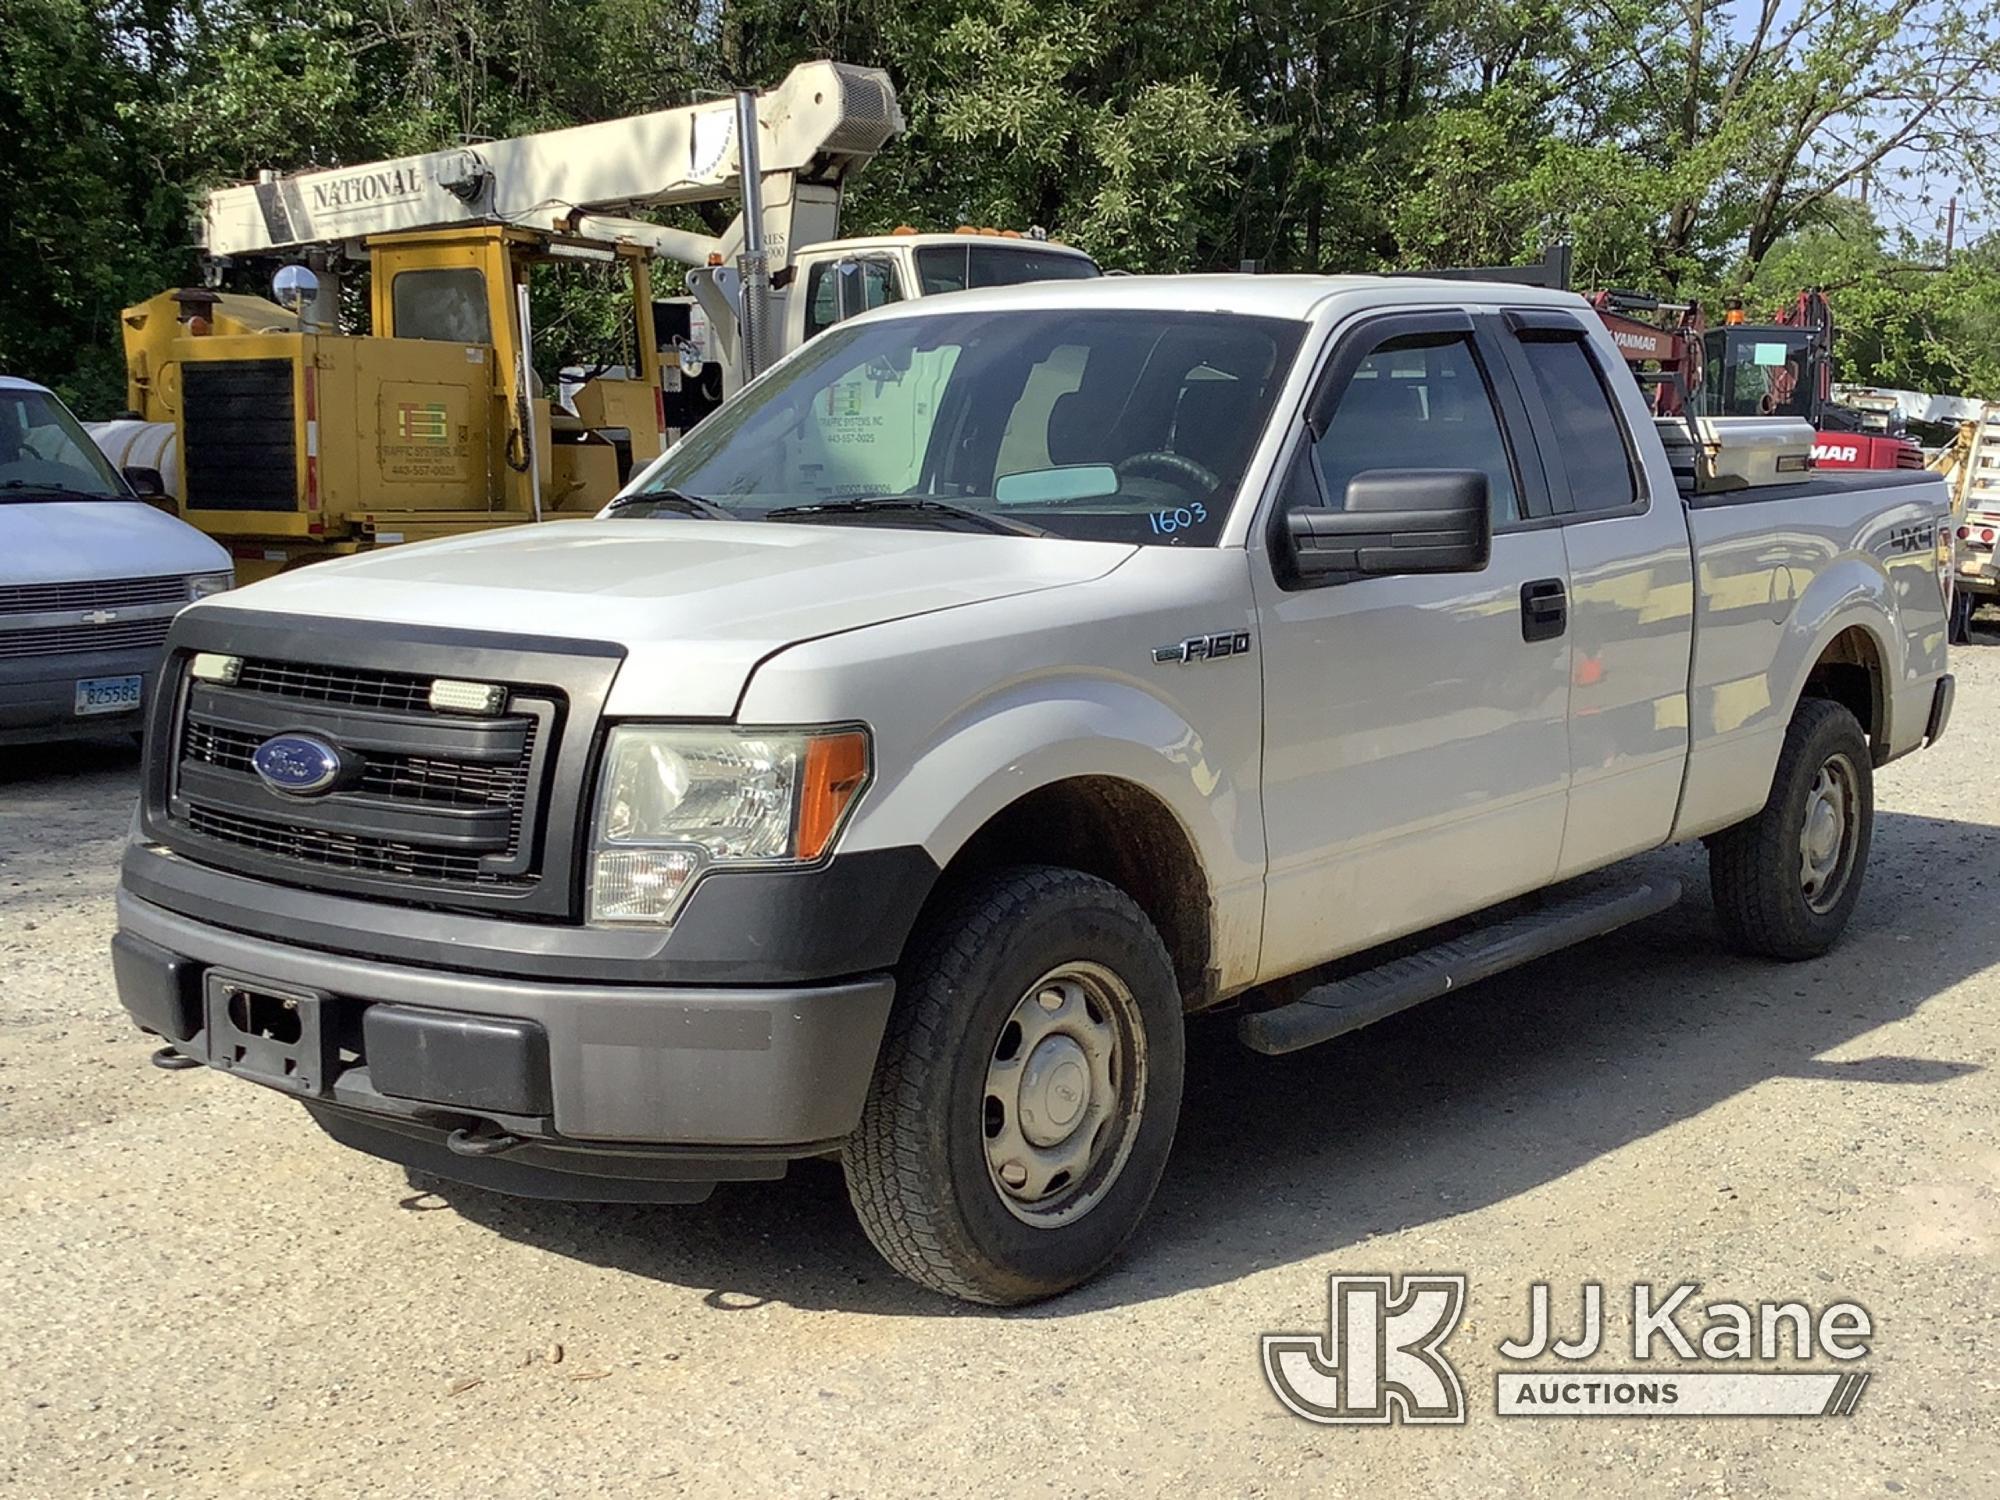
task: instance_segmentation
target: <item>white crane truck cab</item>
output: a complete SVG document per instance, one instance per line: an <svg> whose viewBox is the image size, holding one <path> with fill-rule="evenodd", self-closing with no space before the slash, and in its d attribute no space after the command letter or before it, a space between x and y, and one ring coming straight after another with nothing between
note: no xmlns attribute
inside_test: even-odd
<svg viewBox="0 0 2000 1500"><path fill-rule="evenodd" d="M172 619L186 604L231 587L231 564L227 552L199 532L143 501L125 475L115 471L51 390L25 380L0 375L0 745L137 731L144 722ZM158 476L139 475L156 492Z"/></svg>
<svg viewBox="0 0 2000 1500"><path fill-rule="evenodd" d="M1876 768L1940 736L1952 705L1936 544L1944 487L1925 473L1814 476L1808 428L1705 426L1666 444L1600 319L1576 296L1515 286L1396 279L1221 276L1055 280L895 303L829 328L729 401L593 521L396 549L283 576L190 609L176 625L119 894L119 994L168 1067L212 1066L294 1095L336 1139L425 1171L516 1194L684 1202L807 1156L837 1155L865 1230L897 1270L949 1296L1012 1304L1064 1291L1110 1261L1152 1197L1177 1126L1189 1013L1229 1006L1249 1047L1288 1052L1666 907L1679 882L1611 868L1670 841L1707 840L1722 932L1746 953L1797 961L1827 952L1863 893Z"/></svg>
<svg viewBox="0 0 2000 1500"><path fill-rule="evenodd" d="M810 245L796 251L781 316L785 332L783 349L792 350L849 316L895 302L936 295L1047 280L1088 279L1102 274L1092 258L1075 247L1027 236L980 233L921 233L902 231L885 235L848 238L822 245Z"/></svg>
<svg viewBox="0 0 2000 1500"><path fill-rule="evenodd" d="M772 281L770 316L781 353L789 353L844 320L886 305L945 294L1038 281L1088 279L1103 274L1093 259L1080 249L1030 234L994 231L926 233L903 229L891 233L810 244L794 250L788 265ZM711 291L706 312L697 296L660 299L653 310L661 345L666 421L673 435L683 435L743 384L741 365L730 364L715 330L735 325L728 307Z"/></svg>

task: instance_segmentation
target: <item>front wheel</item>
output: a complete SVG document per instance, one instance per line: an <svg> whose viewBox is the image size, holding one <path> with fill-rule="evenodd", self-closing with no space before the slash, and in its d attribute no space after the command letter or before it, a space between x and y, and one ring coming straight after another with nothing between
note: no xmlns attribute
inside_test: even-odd
<svg viewBox="0 0 2000 1500"><path fill-rule="evenodd" d="M1824 699L1802 701L1787 731L1767 803L1758 815L1713 837L1709 844L1711 883L1718 919L1732 947L1756 955L1795 961L1818 956L1829 950L1844 930L1859 895L1872 835L1872 766L1867 739L1851 711Z"/></svg>
<svg viewBox="0 0 2000 1500"><path fill-rule="evenodd" d="M1129 896L1103 880L1069 869L1018 866L982 877L956 893L913 939L862 1121L842 1153L850 1197L869 1239L897 1271L939 1293L988 1304L1013 1305L1051 1296L1087 1280L1110 1260L1135 1228L1152 1197L1171 1146L1180 1103L1184 1050L1181 1004L1171 964L1156 930Z"/></svg>

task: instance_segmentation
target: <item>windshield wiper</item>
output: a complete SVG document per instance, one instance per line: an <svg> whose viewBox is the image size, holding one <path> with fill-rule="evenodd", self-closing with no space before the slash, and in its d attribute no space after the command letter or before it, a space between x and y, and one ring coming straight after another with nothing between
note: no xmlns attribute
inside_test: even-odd
<svg viewBox="0 0 2000 1500"><path fill-rule="evenodd" d="M803 519L896 512L927 514L971 524L987 532L1025 536L1045 537L1052 534L1046 529L1021 520L931 498L911 495L883 495L858 497L775 508L764 513L765 520Z"/></svg>
<svg viewBox="0 0 2000 1500"><path fill-rule="evenodd" d="M705 498L669 487L656 490L636 492L613 500L610 508L614 513L630 506L649 504L704 519L734 521L744 518Z"/></svg>
<svg viewBox="0 0 2000 1500"><path fill-rule="evenodd" d="M57 484L36 483L18 479L0 482L0 499L43 499L96 501L121 499L126 497L111 493L94 492Z"/></svg>

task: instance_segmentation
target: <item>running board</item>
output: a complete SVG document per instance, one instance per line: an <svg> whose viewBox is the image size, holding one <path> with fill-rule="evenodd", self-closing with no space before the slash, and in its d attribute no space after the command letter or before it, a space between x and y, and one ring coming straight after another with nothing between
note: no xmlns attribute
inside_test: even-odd
<svg viewBox="0 0 2000 1500"><path fill-rule="evenodd" d="M1239 1022L1239 1039L1253 1051L1273 1055L1288 1053L1352 1032L1417 1004L1669 909L1682 898L1682 882L1666 877L1576 896L1447 941L1428 949L1318 987L1283 1007L1244 1015Z"/></svg>

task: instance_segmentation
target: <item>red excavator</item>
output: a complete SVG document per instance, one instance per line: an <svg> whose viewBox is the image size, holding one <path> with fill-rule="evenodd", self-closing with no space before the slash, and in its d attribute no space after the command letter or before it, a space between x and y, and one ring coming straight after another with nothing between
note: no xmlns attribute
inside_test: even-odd
<svg viewBox="0 0 2000 1500"><path fill-rule="evenodd" d="M1641 293L1609 289L1588 296L1660 416L1680 415L1689 404L1698 416L1793 416L1810 421L1817 435L1812 451L1815 467L1830 469L1922 469L1925 459L1893 413L1861 410L1831 400L1834 327L1830 306L1819 288L1805 289L1767 325L1748 323L1739 297L1728 300L1723 325L1706 329L1699 304L1669 302ZM1529 266L1452 268L1410 274L1511 282L1565 289L1570 285L1571 247L1560 241L1548 248L1542 262Z"/></svg>
<svg viewBox="0 0 2000 1500"><path fill-rule="evenodd" d="M1922 469L1923 454L1888 413L1863 411L1834 402L1831 396L1834 323L1825 294L1815 288L1803 291L1767 325L1747 322L1739 297L1728 301L1724 324L1702 335L1705 369L1698 406L1703 414L1728 416L1775 415L1801 417L1812 423L1817 436L1812 451L1815 467L1830 469Z"/></svg>
<svg viewBox="0 0 2000 1500"><path fill-rule="evenodd" d="M1670 303L1647 294L1620 290L1605 290L1589 294L1589 300L1637 377L1652 390L1655 414L1674 417L1683 414L1686 399L1691 392L1699 409L1704 372L1705 346L1702 314L1698 303Z"/></svg>

